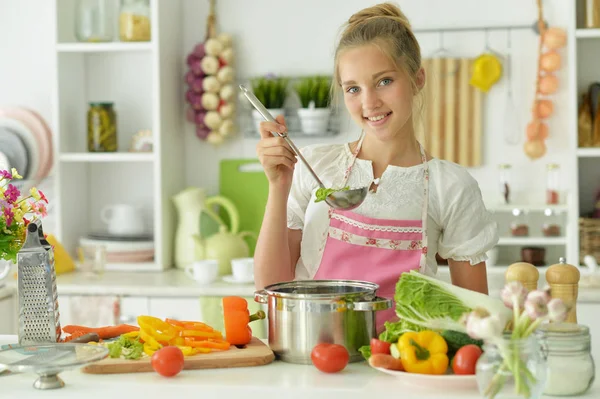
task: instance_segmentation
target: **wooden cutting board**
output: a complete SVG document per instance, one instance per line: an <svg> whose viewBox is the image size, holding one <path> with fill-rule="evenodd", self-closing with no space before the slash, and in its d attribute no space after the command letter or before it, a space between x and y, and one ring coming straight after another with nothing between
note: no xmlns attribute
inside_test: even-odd
<svg viewBox="0 0 600 399"><path fill-rule="evenodd" d="M275 357L271 349L260 340L254 337L248 346L242 349L232 346L228 351L217 351L209 353L185 357L184 370L219 368L248 367L265 365L271 363ZM81 370L85 373L96 374L112 374L123 373L152 372L154 371L151 365L150 357L137 360L115 359L108 358L98 362L88 365Z"/></svg>

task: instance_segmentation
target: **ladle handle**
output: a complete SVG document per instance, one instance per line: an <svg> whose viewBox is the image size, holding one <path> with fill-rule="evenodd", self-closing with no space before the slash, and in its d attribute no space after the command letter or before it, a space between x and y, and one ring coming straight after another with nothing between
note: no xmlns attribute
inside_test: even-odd
<svg viewBox="0 0 600 399"><path fill-rule="evenodd" d="M239 85L239 87L243 93L258 112L262 115L265 120L272 122L277 122L274 118L255 95L243 85ZM297 156L298 156L317 182L321 188L325 188L323 184L299 150L289 137L287 132L279 133L281 132L270 132L274 135L277 135L283 138L290 146Z"/></svg>

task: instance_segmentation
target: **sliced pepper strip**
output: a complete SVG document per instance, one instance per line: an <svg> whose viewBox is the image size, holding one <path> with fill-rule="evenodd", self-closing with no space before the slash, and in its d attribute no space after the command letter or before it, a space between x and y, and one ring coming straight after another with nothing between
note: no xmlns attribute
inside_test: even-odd
<svg viewBox="0 0 600 399"><path fill-rule="evenodd" d="M407 332L401 335L397 343L400 354L400 359L405 370L410 373L429 374L433 374L437 375L446 373L449 364L449 360L447 355L448 347L446 342L441 335L433 331L426 330L419 332Z"/></svg>
<svg viewBox="0 0 600 399"><path fill-rule="evenodd" d="M198 331L196 330L184 330L180 333L182 337L193 337L208 338L206 339L213 338L222 338L222 334L219 332Z"/></svg>
<svg viewBox="0 0 600 399"><path fill-rule="evenodd" d="M209 340L197 341L186 338L185 345L196 348L206 348L222 350L228 350L230 347L230 343L226 341Z"/></svg>
<svg viewBox="0 0 600 399"><path fill-rule="evenodd" d="M137 321L140 329L153 336L156 340L161 341L168 341L177 336L178 331L174 327L167 323L155 317L149 316L138 316Z"/></svg>

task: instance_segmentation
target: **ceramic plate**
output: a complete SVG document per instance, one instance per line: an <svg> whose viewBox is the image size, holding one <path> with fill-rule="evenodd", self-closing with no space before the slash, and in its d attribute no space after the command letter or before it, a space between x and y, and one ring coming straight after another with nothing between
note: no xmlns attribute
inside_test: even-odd
<svg viewBox="0 0 600 399"><path fill-rule="evenodd" d="M39 174L39 169L41 164L40 153L40 147L33 133L28 128L28 127L21 122L15 119L4 117L0 114L0 126L6 127L17 133L27 149L29 161L28 174L22 177L27 180L36 178Z"/></svg>
<svg viewBox="0 0 600 399"><path fill-rule="evenodd" d="M16 168L22 176L28 176L28 156L27 149L25 145L18 134L9 128L7 127L0 126L0 147L10 161L10 166Z"/></svg>
<svg viewBox="0 0 600 399"><path fill-rule="evenodd" d="M52 168L54 159L53 155L54 151L53 152L52 132L50 128L44 119L40 114L35 111L31 109L25 109L32 114L37 118L39 123L43 128L46 138L46 142L48 146L49 151L48 152L48 159L45 168L43 172L45 177L48 175Z"/></svg>
<svg viewBox="0 0 600 399"><path fill-rule="evenodd" d="M52 144L49 138L44 125L32 112L26 109L18 107L0 107L0 116L21 122L31 132L37 143L38 149L37 153L39 158L39 167L36 174L31 176L41 180L47 175L48 169L48 163L51 162Z"/></svg>
<svg viewBox="0 0 600 399"><path fill-rule="evenodd" d="M254 283L254 279L244 280L240 280L236 279L233 275L228 275L223 277L223 281L234 284L247 284Z"/></svg>
<svg viewBox="0 0 600 399"><path fill-rule="evenodd" d="M382 372L396 377L403 383L423 387L449 389L477 389L476 375L457 375L453 374L437 375L432 375L412 373L391 370L375 367L374 368Z"/></svg>

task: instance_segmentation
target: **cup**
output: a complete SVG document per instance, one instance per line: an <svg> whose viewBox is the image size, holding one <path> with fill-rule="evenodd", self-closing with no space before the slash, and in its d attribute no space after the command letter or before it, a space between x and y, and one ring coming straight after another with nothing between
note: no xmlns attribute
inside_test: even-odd
<svg viewBox="0 0 600 399"><path fill-rule="evenodd" d="M107 229L110 234L118 236L131 236L140 235L145 233L144 219L140 208L129 204L115 204L104 207L101 211L100 218L107 225Z"/></svg>
<svg viewBox="0 0 600 399"><path fill-rule="evenodd" d="M85 245L77 248L77 252L79 264L79 271L88 275L94 276L98 276L102 275L106 264L106 247L103 245Z"/></svg>
<svg viewBox="0 0 600 399"><path fill-rule="evenodd" d="M197 282L201 284L209 284L213 282L217 279L219 267L219 262L215 259L211 259L209 260L205 260L195 261L190 265L185 268L185 273L191 278Z"/></svg>
<svg viewBox="0 0 600 399"><path fill-rule="evenodd" d="M254 262L253 258L237 258L231 260L233 279L242 282L248 282L254 280Z"/></svg>

